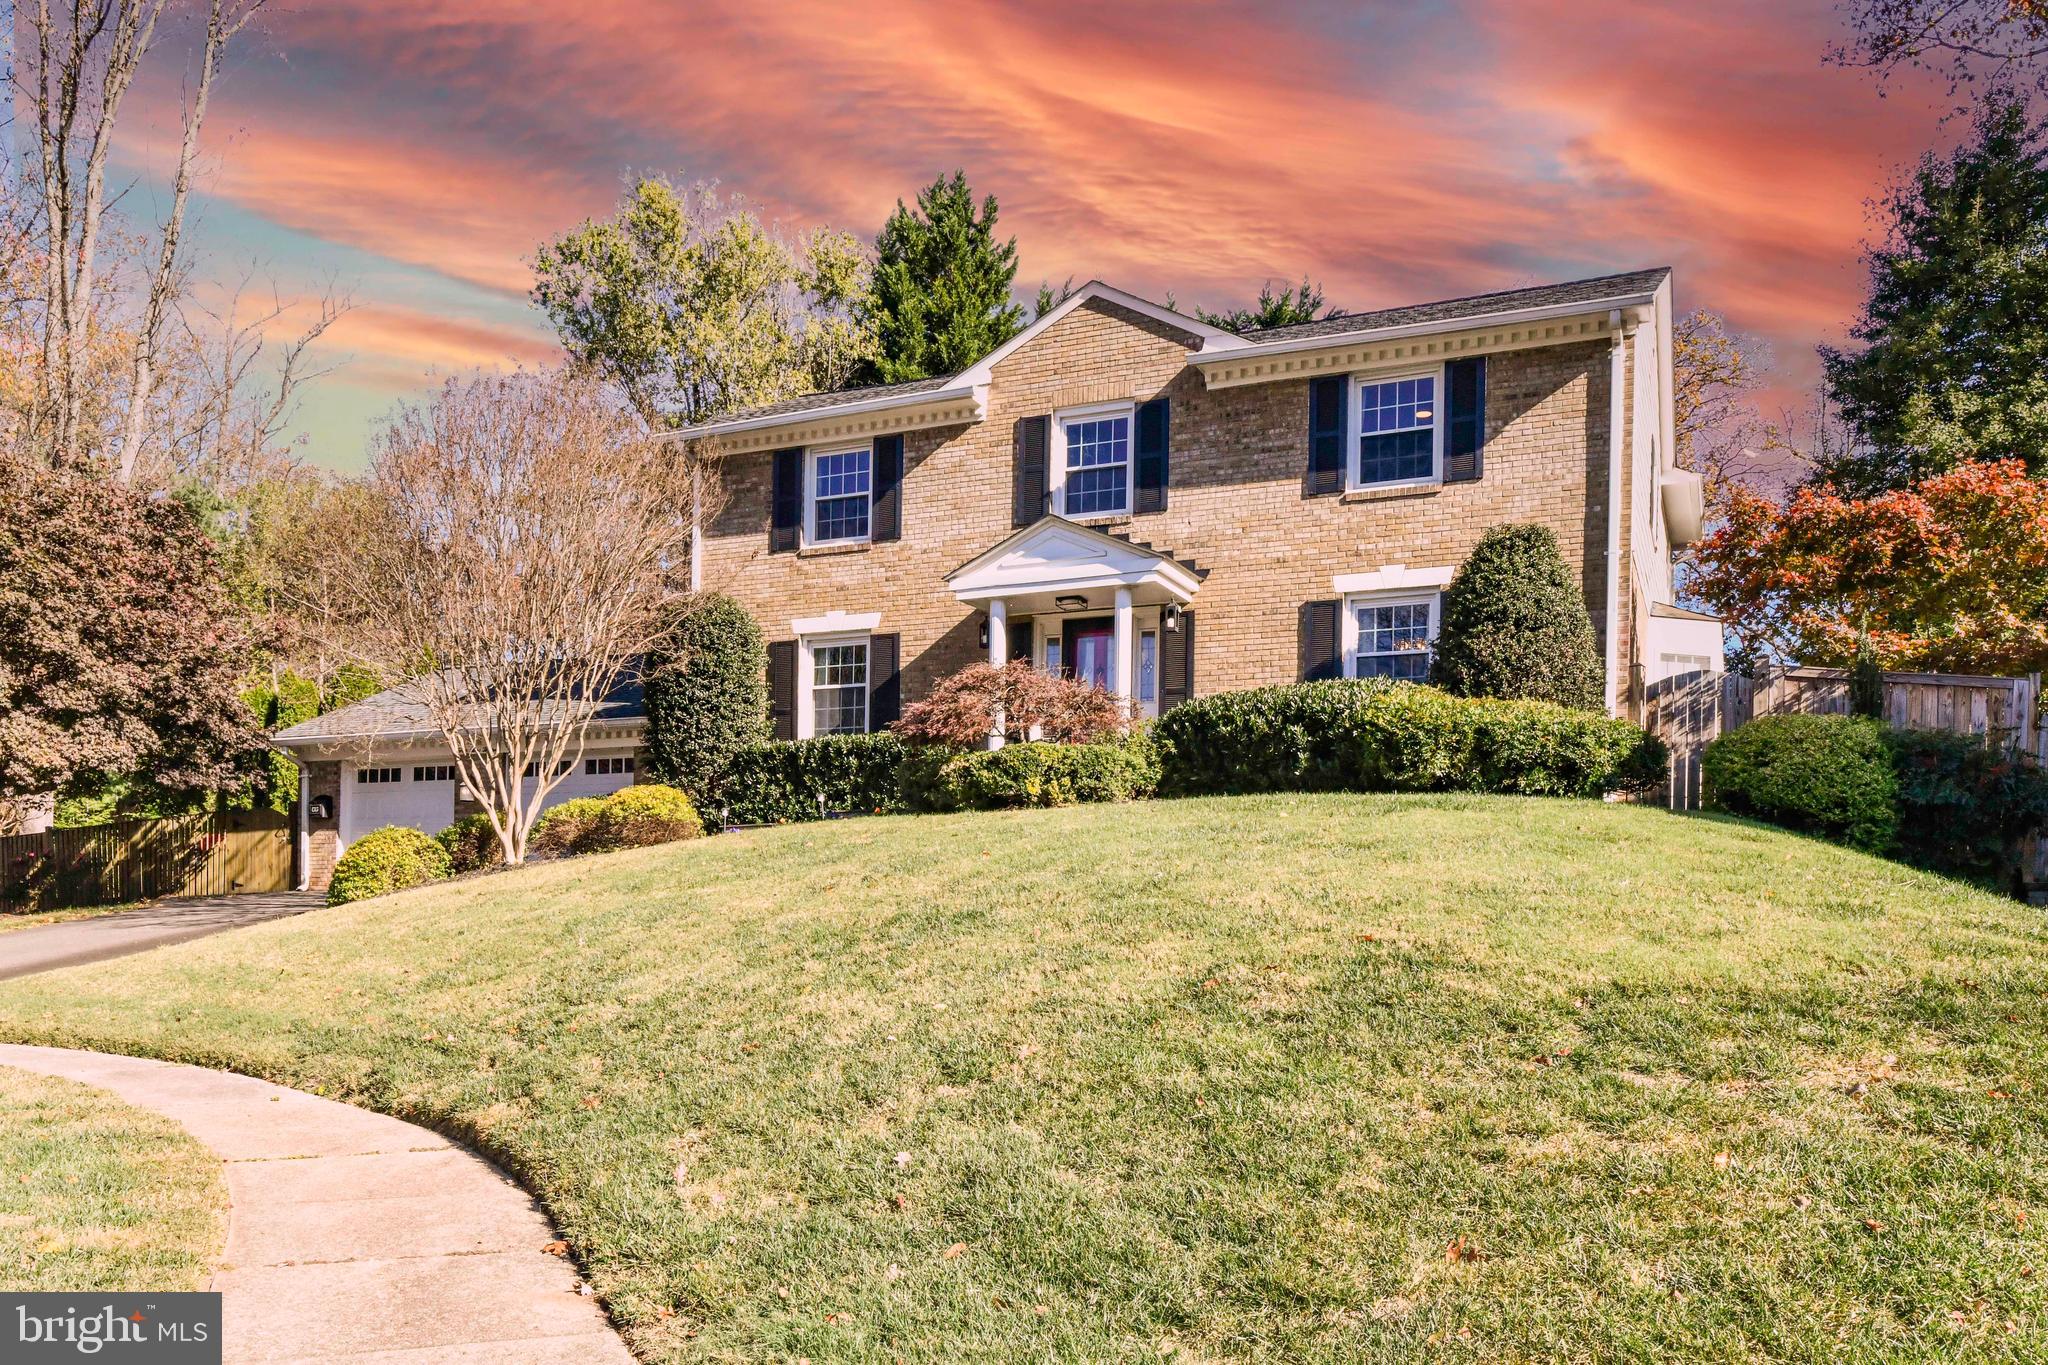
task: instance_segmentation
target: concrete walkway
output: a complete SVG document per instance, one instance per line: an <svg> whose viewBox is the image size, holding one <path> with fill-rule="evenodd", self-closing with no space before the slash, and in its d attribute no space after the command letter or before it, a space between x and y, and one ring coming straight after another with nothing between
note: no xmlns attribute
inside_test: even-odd
<svg viewBox="0 0 2048 1365"><path fill-rule="evenodd" d="M211 1287L222 1292L225 1359L230 1362L349 1361L353 1365L585 1365L632 1365L632 1358L593 1300L578 1294L573 1264L545 1251L555 1232L529 1196L485 1161L426 1129L238 1074L84 1051L0 1044L0 1064L87 1083L176 1120L223 1159L231 1207L226 1250Z"/></svg>
<svg viewBox="0 0 2048 1365"><path fill-rule="evenodd" d="M0 980L121 956L216 933L237 926L305 912L324 904L320 893L294 891L168 900L126 912L0 933Z"/></svg>

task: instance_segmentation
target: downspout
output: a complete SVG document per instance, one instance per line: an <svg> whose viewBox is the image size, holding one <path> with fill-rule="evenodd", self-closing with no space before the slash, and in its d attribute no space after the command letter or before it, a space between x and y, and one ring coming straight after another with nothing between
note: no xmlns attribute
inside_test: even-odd
<svg viewBox="0 0 2048 1365"><path fill-rule="evenodd" d="M1622 476L1625 373L1625 341L1622 309L1610 310L1610 403L1608 445L1608 527L1605 592L1607 620L1604 644L1608 715L1619 715L1621 694L1619 637L1620 631L1621 534L1623 510Z"/></svg>

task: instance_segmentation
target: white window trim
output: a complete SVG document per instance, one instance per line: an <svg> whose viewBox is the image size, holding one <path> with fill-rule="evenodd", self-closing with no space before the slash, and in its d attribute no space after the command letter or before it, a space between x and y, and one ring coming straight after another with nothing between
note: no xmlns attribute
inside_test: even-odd
<svg viewBox="0 0 2048 1365"><path fill-rule="evenodd" d="M1345 449L1345 484L1347 492L1440 485L1443 481L1443 451L1446 422L1447 391L1444 365L1361 373L1352 375L1349 396L1347 445ZM1362 438L1363 388L1409 378L1432 378L1435 382L1435 399L1432 409L1432 440L1431 473L1425 477L1367 483L1359 480Z"/></svg>
<svg viewBox="0 0 2048 1365"><path fill-rule="evenodd" d="M1442 592L1405 589L1348 593L1342 600L1340 631L1342 676L1347 679L1358 677L1356 667L1359 656L1358 608L1368 606L1428 605L1429 610L1428 637L1432 658L1441 623Z"/></svg>
<svg viewBox="0 0 2048 1365"><path fill-rule="evenodd" d="M804 464L803 544L806 548L868 543L872 540L874 507L874 482L875 472L872 442L840 442L806 447ZM821 540L816 533L817 483L817 465L821 457L865 452L869 458L869 490L865 496L868 507L868 534Z"/></svg>
<svg viewBox="0 0 2048 1365"><path fill-rule="evenodd" d="M858 631L800 636L798 640L798 677L796 681L796 739L817 738L815 710L815 652L819 647L857 643L867 646L865 685L869 692L869 707L864 710L865 732L872 733L872 698L873 676L872 631Z"/></svg>
<svg viewBox="0 0 2048 1365"><path fill-rule="evenodd" d="M1067 452L1066 429L1068 423L1120 416L1127 418L1127 458L1125 464L1124 506L1120 511L1079 513L1079 519L1090 520L1128 517L1133 514L1137 457L1136 402L1120 401L1057 410L1052 415L1048 455L1048 486L1052 496L1049 503L1064 517L1071 517L1066 508L1065 491L1067 472Z"/></svg>

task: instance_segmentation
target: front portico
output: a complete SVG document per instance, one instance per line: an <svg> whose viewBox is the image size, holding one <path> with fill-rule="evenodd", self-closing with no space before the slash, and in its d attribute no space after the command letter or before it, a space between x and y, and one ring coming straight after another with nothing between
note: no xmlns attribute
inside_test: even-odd
<svg viewBox="0 0 2048 1365"><path fill-rule="evenodd" d="M1014 658L1093 682L1151 715L1183 697L1193 624L1187 609L1208 571L1148 546L1054 514L1016 531L953 572L946 584L959 602L985 610L988 662L997 667Z"/></svg>

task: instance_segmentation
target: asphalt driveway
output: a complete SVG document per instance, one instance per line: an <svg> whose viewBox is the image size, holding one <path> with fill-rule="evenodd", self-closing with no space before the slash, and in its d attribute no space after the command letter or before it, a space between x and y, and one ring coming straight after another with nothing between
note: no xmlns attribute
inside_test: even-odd
<svg viewBox="0 0 2048 1365"><path fill-rule="evenodd" d="M169 900L127 912L14 931L0 935L0 980L127 955L212 934L243 925L296 914L319 907L324 901L319 893L297 891Z"/></svg>

